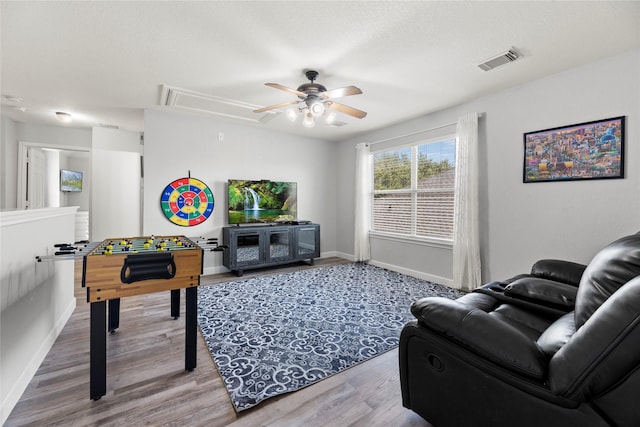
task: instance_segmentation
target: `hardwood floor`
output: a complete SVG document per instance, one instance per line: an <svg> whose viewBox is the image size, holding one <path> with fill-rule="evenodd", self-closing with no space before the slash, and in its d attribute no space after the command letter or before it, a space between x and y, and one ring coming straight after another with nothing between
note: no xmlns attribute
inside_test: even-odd
<svg viewBox="0 0 640 427"><path fill-rule="evenodd" d="M256 407L240 413L235 412L202 337L198 333L197 366L193 372L184 371L184 302L181 308L182 316L177 320L171 319L169 294L164 292L122 299L120 329L107 337L107 394L96 402L89 399L89 305L86 301L86 292L80 285L82 261L76 261L76 309L5 424L9 426L36 425L58 426L120 425L231 426L239 427L268 426L404 426L428 427L428 423L411 411L402 407L396 349L299 391L267 400ZM244 278L333 264L347 261L337 258L318 259L315 266L299 264L276 269L246 271ZM238 279L230 274L202 276L201 284L210 285Z"/></svg>

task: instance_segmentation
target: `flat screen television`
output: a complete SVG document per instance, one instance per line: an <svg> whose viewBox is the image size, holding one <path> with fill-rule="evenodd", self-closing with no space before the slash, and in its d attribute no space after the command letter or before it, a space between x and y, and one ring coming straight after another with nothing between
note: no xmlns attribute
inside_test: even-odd
<svg viewBox="0 0 640 427"><path fill-rule="evenodd" d="M61 169L60 174L60 191L65 192L82 192L83 176L83 172L64 169Z"/></svg>
<svg viewBox="0 0 640 427"><path fill-rule="evenodd" d="M297 220L297 183L265 180L260 181L228 179L228 224L267 223Z"/></svg>

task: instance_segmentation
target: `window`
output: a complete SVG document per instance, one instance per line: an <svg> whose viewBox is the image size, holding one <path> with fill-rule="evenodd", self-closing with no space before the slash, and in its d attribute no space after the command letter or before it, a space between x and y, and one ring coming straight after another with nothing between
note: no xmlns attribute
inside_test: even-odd
<svg viewBox="0 0 640 427"><path fill-rule="evenodd" d="M454 135L433 141L421 142L410 146L394 149L373 154L373 182L372 231L376 232L397 234L412 237L452 240L453 230L455 179L455 155L456 139Z"/></svg>

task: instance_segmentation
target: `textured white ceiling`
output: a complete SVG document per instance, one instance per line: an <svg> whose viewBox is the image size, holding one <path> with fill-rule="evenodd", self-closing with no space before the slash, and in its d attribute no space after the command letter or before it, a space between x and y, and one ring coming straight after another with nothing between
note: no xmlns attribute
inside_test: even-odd
<svg viewBox="0 0 640 427"><path fill-rule="evenodd" d="M294 88L307 81L302 71L310 67L321 72L317 81L330 89L356 84L365 93L337 101L369 112L362 121L342 114L338 117L348 125L338 128L319 126L309 130L280 116L267 123L254 126L338 140L473 99L484 94L530 81L640 46L640 1L520 1L516 2L480 1L197 1L13 2L1 1L1 94L23 98L20 104L3 99L2 113L23 122L55 123L53 111L71 111L75 119L71 126L115 125L128 130L143 131L143 108L159 108L162 84L264 107L293 99L293 95L263 85L272 81ZM513 46L525 55L523 59L485 73L477 64ZM13 109L17 105L28 108L25 113Z"/></svg>

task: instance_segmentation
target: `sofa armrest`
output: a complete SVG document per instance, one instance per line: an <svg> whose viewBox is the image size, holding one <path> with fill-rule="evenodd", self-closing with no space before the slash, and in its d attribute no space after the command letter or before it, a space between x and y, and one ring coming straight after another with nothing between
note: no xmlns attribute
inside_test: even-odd
<svg viewBox="0 0 640 427"><path fill-rule="evenodd" d="M578 288L570 284L555 281L536 277L527 277L515 281L506 286L504 290L504 295L509 297L547 306L553 308L567 312L573 310L575 306L575 302Z"/></svg>
<svg viewBox="0 0 640 427"><path fill-rule="evenodd" d="M418 319L420 326L429 328L466 347L476 353L507 369L541 380L545 374L546 356L539 346L524 334L506 323L480 309L450 299L438 297L430 297L419 300L412 304L411 309L412 314Z"/></svg>
<svg viewBox="0 0 640 427"><path fill-rule="evenodd" d="M553 259L544 259L538 261L532 266L531 275L541 278L569 284L577 287L586 268L586 265L568 261Z"/></svg>

